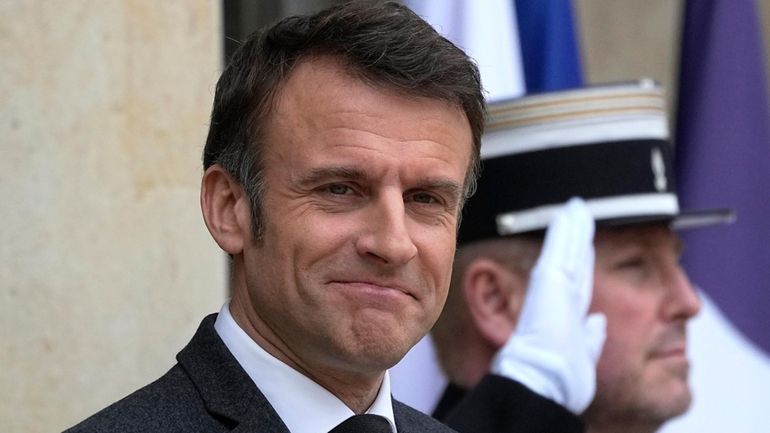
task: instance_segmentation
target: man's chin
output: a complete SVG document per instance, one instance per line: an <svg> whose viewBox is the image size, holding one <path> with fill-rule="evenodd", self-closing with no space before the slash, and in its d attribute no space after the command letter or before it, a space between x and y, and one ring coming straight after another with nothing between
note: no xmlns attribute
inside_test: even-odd
<svg viewBox="0 0 770 433"><path fill-rule="evenodd" d="M673 411L672 416L678 416L684 414L691 407L692 403L692 393L688 385L686 383L683 388L685 388L680 397L673 405Z"/></svg>
<svg viewBox="0 0 770 433"><path fill-rule="evenodd" d="M379 374L391 368L401 361L407 352L407 350L388 349L382 346L366 347L357 349L353 352L348 352L346 359L347 369L353 371L366 374Z"/></svg>
<svg viewBox="0 0 770 433"><path fill-rule="evenodd" d="M367 369L383 371L392 367L402 360L409 350L418 342L421 337L416 337L412 335L407 336L399 333L393 333L393 328L370 327L367 335L375 337L358 340L357 344L353 347L349 347L349 355L354 362Z"/></svg>
<svg viewBox="0 0 770 433"><path fill-rule="evenodd" d="M683 414L690 408L692 401L692 394L689 386L686 380L677 379L673 380L669 386L661 387L660 392L656 393L656 397L650 403L658 409L654 410L658 413L658 417L661 421L665 421Z"/></svg>
<svg viewBox="0 0 770 433"><path fill-rule="evenodd" d="M622 404L612 401L594 402L582 416L583 421L588 425L593 427L602 426L609 426L618 431L625 431L620 428L629 428L633 426L645 426L643 430L653 431L672 419L681 416L689 409L691 401L690 392L676 396L657 393L646 395L643 400L629 400Z"/></svg>

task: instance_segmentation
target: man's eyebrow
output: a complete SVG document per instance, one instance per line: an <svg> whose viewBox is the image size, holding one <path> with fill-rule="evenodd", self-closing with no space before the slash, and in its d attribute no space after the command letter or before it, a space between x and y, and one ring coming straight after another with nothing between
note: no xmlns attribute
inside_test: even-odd
<svg viewBox="0 0 770 433"><path fill-rule="evenodd" d="M310 172L302 176L299 180L300 183L304 185L311 185L331 179L350 180L359 180L366 177L365 171L357 168L342 166L333 166L331 167L321 167L312 169Z"/></svg>
<svg viewBox="0 0 770 433"><path fill-rule="evenodd" d="M456 182L444 179L425 179L417 182L418 188L421 189L433 191L442 191L458 199L463 195L463 186Z"/></svg>
<svg viewBox="0 0 770 433"><path fill-rule="evenodd" d="M366 172L360 168L347 166L331 166L314 168L299 179L300 184L305 185L315 185L330 180L362 180L368 177ZM439 178L427 178L423 179L417 179L414 183L414 187L409 189L414 190L439 191L450 196L459 201L464 193L463 185L457 182L451 180Z"/></svg>

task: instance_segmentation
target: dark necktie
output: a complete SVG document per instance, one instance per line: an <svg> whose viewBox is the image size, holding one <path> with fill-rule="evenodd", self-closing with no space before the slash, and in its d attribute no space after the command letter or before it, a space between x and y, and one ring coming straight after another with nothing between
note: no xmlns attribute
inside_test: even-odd
<svg viewBox="0 0 770 433"><path fill-rule="evenodd" d="M367 414L355 415L347 419L337 426L332 429L329 433L391 433L391 429L389 423L385 417L377 415Z"/></svg>

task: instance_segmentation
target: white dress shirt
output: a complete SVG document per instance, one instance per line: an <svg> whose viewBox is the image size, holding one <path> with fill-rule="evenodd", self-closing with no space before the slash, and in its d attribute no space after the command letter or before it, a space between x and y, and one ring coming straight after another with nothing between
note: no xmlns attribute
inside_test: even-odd
<svg viewBox="0 0 770 433"><path fill-rule="evenodd" d="M271 404L291 433L320 433L327 432L354 414L341 400L323 387L268 353L251 339L236 323L229 311L229 302L225 302L215 322L215 330L231 353ZM387 419L393 432L397 433L392 408L389 373L386 371L376 399L365 413L380 415Z"/></svg>

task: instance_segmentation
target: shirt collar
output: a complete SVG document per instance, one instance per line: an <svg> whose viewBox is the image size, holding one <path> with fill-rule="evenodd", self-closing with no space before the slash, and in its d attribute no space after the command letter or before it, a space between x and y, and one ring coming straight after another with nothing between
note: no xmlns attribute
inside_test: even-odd
<svg viewBox="0 0 770 433"><path fill-rule="evenodd" d="M226 346L267 399L292 433L309 433L326 432L354 414L341 400L327 390L265 351L240 328L230 313L228 301L220 311L215 323L215 329ZM390 424L392 431L396 433L391 397L389 372L386 371L376 398L366 413L380 415L386 418Z"/></svg>

